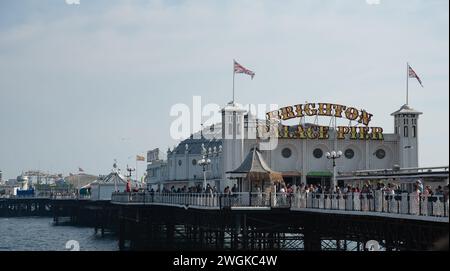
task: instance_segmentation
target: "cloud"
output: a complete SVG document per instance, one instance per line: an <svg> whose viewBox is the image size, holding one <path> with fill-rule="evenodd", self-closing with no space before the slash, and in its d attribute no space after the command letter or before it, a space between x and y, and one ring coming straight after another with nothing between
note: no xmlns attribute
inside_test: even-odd
<svg viewBox="0 0 450 271"><path fill-rule="evenodd" d="M381 1L379 0L366 0L366 3L370 5L377 5L381 4Z"/></svg>
<svg viewBox="0 0 450 271"><path fill-rule="evenodd" d="M71 5L80 5L80 0L65 0L66 4Z"/></svg>

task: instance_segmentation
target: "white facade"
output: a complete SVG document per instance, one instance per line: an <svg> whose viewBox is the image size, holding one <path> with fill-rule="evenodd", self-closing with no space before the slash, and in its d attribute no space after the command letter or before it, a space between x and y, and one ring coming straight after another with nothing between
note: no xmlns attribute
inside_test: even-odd
<svg viewBox="0 0 450 271"><path fill-rule="evenodd" d="M349 172L358 170L379 169L390 169L397 165L403 168L418 167L418 118L421 113L405 105L401 109L392 114L394 118L395 133L391 134L384 133L384 140L335 140L334 131L330 130L328 139L279 139L276 148L271 151L262 151L265 160L272 169L282 173L286 181L294 183L318 181L318 178L329 178L333 169L332 162L326 157L326 153L334 150L343 152L342 157L336 160L337 172ZM257 146L257 140L243 135L254 134L256 121L252 121L246 111L234 104L230 104L222 109L222 122L219 132L221 138L194 135L183 141L172 150L168 149L166 161L157 161L147 165L147 182L151 185L159 184L168 188L173 187L194 186L203 183L203 168L196 163L204 157L211 159L211 163L206 172L207 182L223 191L224 187L232 185L233 181L228 179L226 173L238 168L251 148Z"/></svg>
<svg viewBox="0 0 450 271"><path fill-rule="evenodd" d="M244 124L245 118L244 118L246 111L234 104L229 104L222 109L222 134L223 150L222 159L220 162L221 168L221 172L220 176L223 181L220 187L232 186L231 181L227 179L226 172L232 171L240 166L249 150L244 149L246 144L250 144L252 143L245 139L244 132Z"/></svg>
<svg viewBox="0 0 450 271"><path fill-rule="evenodd" d="M122 192L126 190L126 182L124 177L117 173L110 173L109 175L102 179L96 181L90 184L90 189L91 187L90 193L91 195L90 200L96 201L101 200L111 200L112 193L116 191L120 191Z"/></svg>
<svg viewBox="0 0 450 271"><path fill-rule="evenodd" d="M116 186L114 184L106 183L95 183L91 184L91 195L90 200L96 201L101 200L101 201L106 200L111 200L112 194L112 193L116 191L115 189L117 186L118 191L124 191L126 187L126 185L121 183Z"/></svg>

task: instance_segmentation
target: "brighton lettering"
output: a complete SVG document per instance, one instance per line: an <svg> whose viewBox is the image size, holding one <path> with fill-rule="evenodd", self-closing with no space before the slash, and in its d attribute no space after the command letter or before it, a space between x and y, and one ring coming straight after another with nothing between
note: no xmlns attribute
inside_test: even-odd
<svg viewBox="0 0 450 271"><path fill-rule="evenodd" d="M340 118L347 118L348 120L355 121L363 125L368 126L373 116L373 115L369 113L364 110L359 110L353 107L348 107L343 105L327 103L308 103L306 104L296 104L298 105L284 107L274 111L267 113L267 118L270 119L284 120L288 120L296 118L301 118L307 116L324 116Z"/></svg>

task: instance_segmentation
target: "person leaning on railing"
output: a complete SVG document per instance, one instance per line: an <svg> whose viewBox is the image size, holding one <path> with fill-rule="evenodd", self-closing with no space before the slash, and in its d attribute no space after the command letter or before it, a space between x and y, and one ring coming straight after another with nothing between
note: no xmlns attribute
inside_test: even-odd
<svg viewBox="0 0 450 271"><path fill-rule="evenodd" d="M225 187L224 191L224 195L227 196L230 194L230 187L228 186L226 187Z"/></svg>

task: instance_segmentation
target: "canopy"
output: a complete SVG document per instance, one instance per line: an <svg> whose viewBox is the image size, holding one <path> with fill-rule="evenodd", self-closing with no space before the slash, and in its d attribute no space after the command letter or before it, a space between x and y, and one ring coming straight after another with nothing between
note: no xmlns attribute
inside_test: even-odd
<svg viewBox="0 0 450 271"><path fill-rule="evenodd" d="M254 147L249 153L243 162L236 170L228 172L227 173L231 174L231 177L241 177L244 173L245 179L254 182L262 182L269 181L273 183L279 183L283 182L282 173L274 171L268 166L259 150Z"/></svg>

